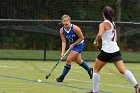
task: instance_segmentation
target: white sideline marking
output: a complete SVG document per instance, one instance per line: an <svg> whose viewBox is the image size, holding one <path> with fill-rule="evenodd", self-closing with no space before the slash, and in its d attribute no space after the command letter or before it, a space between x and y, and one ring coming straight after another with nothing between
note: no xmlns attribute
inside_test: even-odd
<svg viewBox="0 0 140 93"><path fill-rule="evenodd" d="M112 86L122 88L131 88L132 90L132 87L121 85L109 84L100 83L101 85ZM92 84L92 81L79 80L73 79L66 79L68 80L77 82L81 82L88 83Z"/></svg>
<svg viewBox="0 0 140 93"><path fill-rule="evenodd" d="M0 67L7 68L18 68L16 67L11 67L4 65L2 66L1 64Z"/></svg>
<svg viewBox="0 0 140 93"><path fill-rule="evenodd" d="M18 88L19 89L27 89L25 88L20 87L14 88L9 88L11 87L7 88L0 88L1 89L7 89L5 90L10 89L14 89L14 90ZM6 93L4 92L3 92L1 93Z"/></svg>
<svg viewBox="0 0 140 93"><path fill-rule="evenodd" d="M4 83L7 84L15 84L19 85L26 84L31 84L29 83L18 83L14 82L16 83Z"/></svg>
<svg viewBox="0 0 140 93"><path fill-rule="evenodd" d="M2 65L4 66L0 65L1 68L15 68L15 69L19 67L12 67L4 65ZM30 68L22 68L25 69L37 69L32 67ZM46 71L51 69L39 69L42 70L46 70ZM53 71L57 71L59 70L55 70Z"/></svg>

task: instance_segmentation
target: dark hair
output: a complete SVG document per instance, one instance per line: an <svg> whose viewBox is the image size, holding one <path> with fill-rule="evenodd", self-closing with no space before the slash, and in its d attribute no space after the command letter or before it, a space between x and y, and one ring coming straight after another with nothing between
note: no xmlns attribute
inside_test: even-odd
<svg viewBox="0 0 140 93"><path fill-rule="evenodd" d="M106 18L112 22L114 15L114 10L109 6L105 6L103 10L103 13Z"/></svg>
<svg viewBox="0 0 140 93"><path fill-rule="evenodd" d="M105 17L106 18L112 23L115 28L115 25L113 23L114 11L110 6L105 6L102 12Z"/></svg>

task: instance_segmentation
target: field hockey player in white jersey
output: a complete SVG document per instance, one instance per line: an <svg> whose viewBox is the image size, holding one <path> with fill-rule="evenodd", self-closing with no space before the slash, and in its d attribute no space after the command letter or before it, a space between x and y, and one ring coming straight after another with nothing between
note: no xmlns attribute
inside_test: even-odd
<svg viewBox="0 0 140 93"><path fill-rule="evenodd" d="M102 46L100 54L98 55L95 61L94 67L93 78L93 89L89 91L85 92L88 93L99 93L100 74L99 73L102 68L107 62L113 62L116 67L121 74L125 76L132 86L135 88L136 92L136 93L140 93L140 87L138 83L133 75L130 70L127 70L126 67L125 67L121 56L120 49L117 44L116 39L117 41L117 37L116 28L114 22L112 21L113 19L114 14L114 10L110 7L109 6L105 6L102 12L104 20L101 24L100 22L99 29L99 31L95 39L93 44L98 47L99 45L98 41L101 39L102 39Z"/></svg>
<svg viewBox="0 0 140 93"><path fill-rule="evenodd" d="M83 51L85 45L84 44L84 37L82 32L80 28L77 26L73 24L71 24L71 19L69 15L63 15L61 19L62 19L62 22L60 22L64 25L63 26L60 30L60 35L62 42L62 47L61 56L64 56L64 54L66 47L66 43L69 46L70 52L66 59L66 65L65 65L61 75L55 80L58 82L63 82L64 79L67 74L71 68L71 62L74 61L82 67L88 72L90 79L92 79L92 70L93 72L92 68L90 68L86 62L87 61L82 60L81 56L81 52ZM67 43L65 42L68 41Z"/></svg>

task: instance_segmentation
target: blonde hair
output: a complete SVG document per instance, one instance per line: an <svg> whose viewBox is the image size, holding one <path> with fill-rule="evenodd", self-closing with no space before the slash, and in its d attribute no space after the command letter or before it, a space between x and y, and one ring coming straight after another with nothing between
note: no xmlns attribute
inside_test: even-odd
<svg viewBox="0 0 140 93"><path fill-rule="evenodd" d="M71 22L71 17L68 15L64 14L63 16L62 14L61 20L62 20L65 18L68 18ZM59 23L60 26L62 23L62 21Z"/></svg>
<svg viewBox="0 0 140 93"><path fill-rule="evenodd" d="M62 14L61 20L65 19L63 18L69 18L67 19L71 20L71 17L68 15L64 14L63 16Z"/></svg>

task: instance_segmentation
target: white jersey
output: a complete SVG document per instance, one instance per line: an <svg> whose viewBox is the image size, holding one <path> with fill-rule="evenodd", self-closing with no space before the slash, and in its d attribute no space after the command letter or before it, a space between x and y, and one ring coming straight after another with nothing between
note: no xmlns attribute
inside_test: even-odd
<svg viewBox="0 0 140 93"><path fill-rule="evenodd" d="M111 25L111 29L110 30L106 30L103 32L102 39L102 49L100 50L104 50L102 51L109 53L113 53L119 51L120 49L117 44L116 40L117 40L116 30L115 30L113 25L114 23L113 24L108 20L103 21L106 22L110 24Z"/></svg>

